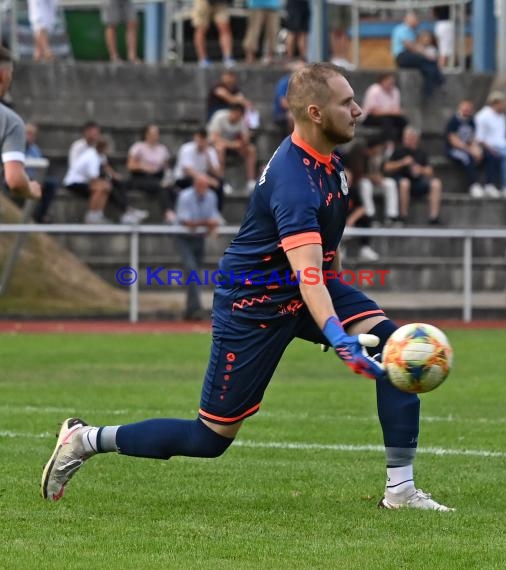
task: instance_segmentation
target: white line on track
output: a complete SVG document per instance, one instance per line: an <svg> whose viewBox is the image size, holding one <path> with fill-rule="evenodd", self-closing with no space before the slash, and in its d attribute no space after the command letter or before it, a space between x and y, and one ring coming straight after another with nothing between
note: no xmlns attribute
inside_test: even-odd
<svg viewBox="0 0 506 570"><path fill-rule="evenodd" d="M384 452L384 447L379 445L328 444L307 443L297 442L260 442L248 440L236 440L233 446L238 447L268 449L324 451L341 452ZM501 452L488 450L458 449L451 449L432 447L422 447L417 449L418 453L441 456L463 456L497 458L506 458L506 452ZM38 433L20 432L4 430L0 432L0 438L41 439L54 437L54 435L47 432Z"/></svg>

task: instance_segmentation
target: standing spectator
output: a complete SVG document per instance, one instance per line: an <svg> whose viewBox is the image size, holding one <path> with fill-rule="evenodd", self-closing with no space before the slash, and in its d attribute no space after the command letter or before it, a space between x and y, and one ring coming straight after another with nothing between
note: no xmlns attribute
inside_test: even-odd
<svg viewBox="0 0 506 570"><path fill-rule="evenodd" d="M423 77L423 94L425 99L430 97L436 87L444 84L444 79L439 69L437 62L426 57L422 52L422 48L416 44L417 37L416 30L419 22L417 14L412 11L408 11L402 24L398 24L393 30L392 35L392 54L399 68L414 68L419 70Z"/></svg>
<svg viewBox="0 0 506 570"><path fill-rule="evenodd" d="M218 208L221 213L224 191L223 174L218 155L215 148L209 145L207 138L207 129L201 128L193 135L193 140L182 145L179 150L176 165L174 169L175 184L179 189L184 189L192 185L194 178L200 175L205 176L209 187L216 192L218 200Z"/></svg>
<svg viewBox="0 0 506 570"><path fill-rule="evenodd" d="M436 38L439 55L439 66L442 68L448 67L454 58L455 42L455 26L450 17L450 8L447 4L442 6L435 6L432 10L433 16L436 21L434 28L434 33Z"/></svg>
<svg viewBox="0 0 506 570"><path fill-rule="evenodd" d="M428 30L423 30L419 32L417 38L416 43L419 48L421 53L427 58L433 61L438 60L438 49L436 40L434 35Z"/></svg>
<svg viewBox="0 0 506 570"><path fill-rule="evenodd" d="M240 104L246 108L251 108L252 104L241 91L238 85L237 77L236 73L230 70L226 70L222 74L218 83L212 86L208 93L207 100L207 120L209 121L215 112L223 109L227 109L234 104Z"/></svg>
<svg viewBox="0 0 506 570"><path fill-rule="evenodd" d="M247 179L247 184L246 189L249 194L254 190L256 182L256 167L257 153L255 145L251 143L249 129L244 119L244 108L239 104L233 104L230 108L216 112L209 124L208 128L210 139L217 151L219 156L222 170L224 171L227 155L238 156L244 160Z"/></svg>
<svg viewBox="0 0 506 570"><path fill-rule="evenodd" d="M93 121L88 121L82 128L82 137L73 142L69 148L68 159L68 167L70 168L79 156L90 147L95 147L97 142L101 135L101 130L97 123Z"/></svg>
<svg viewBox="0 0 506 570"><path fill-rule="evenodd" d="M282 6L281 0L248 0L247 5L249 10L248 21L248 25L243 45L244 50L246 55L245 62L251 64L255 62L256 57L259 47L259 41L263 27L265 37L264 44L266 49L263 59L263 63L267 65L271 63L275 54L279 25L280 16L279 11Z"/></svg>
<svg viewBox="0 0 506 570"><path fill-rule="evenodd" d="M160 135L158 125L150 124L143 129L142 140L133 144L128 151L127 168L131 175L130 182L133 189L139 190L149 193L157 194L163 214L165 223L174 223L175 219L173 191L172 185L166 181L166 172L169 167L170 154L168 148L160 142Z"/></svg>
<svg viewBox="0 0 506 570"><path fill-rule="evenodd" d="M233 67L235 62L232 56L233 42L230 24L230 19L227 0L194 0L192 20L194 28L194 44L200 67L205 68L210 67L210 62L207 55L206 40L207 32L212 18L219 32L219 41L222 53L223 61L225 67Z"/></svg>
<svg viewBox="0 0 506 570"><path fill-rule="evenodd" d="M56 16L56 0L28 0L28 17L33 32L34 40L33 60L38 61L43 61L47 62L54 60L54 55L50 47L50 35L54 28Z"/></svg>
<svg viewBox="0 0 506 570"><path fill-rule="evenodd" d="M470 195L474 198L481 198L485 196L485 190L478 181L478 166L481 162L483 157L483 150L476 141L475 136L476 128L474 118L474 106L472 101L465 99L460 102L457 111L449 120L446 127L446 153L458 166L465 169L467 175ZM492 185L493 190L497 193L497 189ZM487 184L487 196L488 194L489 184Z"/></svg>
<svg viewBox="0 0 506 570"><path fill-rule="evenodd" d="M295 60L286 64L287 73L280 78L276 85L273 108L273 122L280 128L283 138L291 133L293 129L293 119L289 110L287 98L288 85L292 74L305 65L302 60Z"/></svg>
<svg viewBox="0 0 506 570"><path fill-rule="evenodd" d="M217 207L216 195L208 189L207 176L197 175L191 187L184 190L178 196L176 209L177 221L182 225L190 229L191 233L180 235L177 238L182 261L186 272L196 275L201 271L205 245L205 235L213 232L223 221ZM184 315L185 320L200 320L205 318L202 309L199 286L196 280L192 279L187 287L186 309Z"/></svg>
<svg viewBox="0 0 506 570"><path fill-rule="evenodd" d="M484 162L487 182L485 186L485 194L491 197L498 197L500 194L497 186L502 186L503 195L506 196L506 119L505 115L506 107L506 98L503 92L499 91L492 91L487 98L487 104L475 115L476 133L476 139L481 145L484 150Z"/></svg>
<svg viewBox="0 0 506 570"><path fill-rule="evenodd" d="M88 209L85 215L84 223L112 223L104 215L104 210L107 203L112 186L108 180L102 175L101 170L102 161L101 154L106 152L107 148L107 143L104 138L99 138L96 144L96 147L90 146L85 150L71 163L63 181L64 185L68 190L79 194L89 198Z"/></svg>
<svg viewBox="0 0 506 570"><path fill-rule="evenodd" d="M408 122L404 111L401 106L401 96L400 91L396 85L396 78L394 73L387 72L381 74L378 78L377 82L369 86L365 93L362 108L363 114L365 118L363 124L369 126L377 126L381 128L383 136L389 141L400 142L403 130L406 126Z"/></svg>
<svg viewBox="0 0 506 570"><path fill-rule="evenodd" d="M441 179L434 177L433 168L428 163L427 155L419 147L420 136L416 130L409 126L404 129L402 144L396 147L392 155L384 166L384 173L397 179L399 185L400 201L400 216L402 221L406 221L408 216L410 201L411 197L429 196L429 224L435 225L440 223L440 211L442 188Z"/></svg>
<svg viewBox="0 0 506 570"><path fill-rule="evenodd" d="M102 0L102 7L101 14L102 22L105 27L105 39L110 61L116 63L120 61L117 45L117 35L116 31L119 23L125 23L126 31L127 59L132 63L140 63L137 54L137 31L138 27L136 10L131 0Z"/></svg>
<svg viewBox="0 0 506 570"><path fill-rule="evenodd" d="M49 223L48 212L58 186L58 181L54 178L46 175L41 182L42 192L42 196L35 209L33 219L38 223ZM43 158L42 151L36 142L38 131L37 126L33 123L26 123L25 128L26 141L25 154L26 158ZM36 179L35 173L29 168L25 168L30 179Z"/></svg>
<svg viewBox="0 0 506 570"><path fill-rule="evenodd" d="M307 60L308 33L309 33L311 13L310 4L307 0L287 0L286 5L286 27L288 31L286 42L286 54L289 59L294 58L298 50L298 55L302 60Z"/></svg>

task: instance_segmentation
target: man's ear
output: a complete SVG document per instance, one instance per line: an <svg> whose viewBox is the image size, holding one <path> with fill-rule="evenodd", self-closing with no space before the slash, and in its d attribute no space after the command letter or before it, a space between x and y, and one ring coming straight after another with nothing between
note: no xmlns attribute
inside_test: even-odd
<svg viewBox="0 0 506 570"><path fill-rule="evenodd" d="M311 105L307 107L307 112L310 119L311 120L316 123L321 124L322 120L322 117L320 109L317 105Z"/></svg>

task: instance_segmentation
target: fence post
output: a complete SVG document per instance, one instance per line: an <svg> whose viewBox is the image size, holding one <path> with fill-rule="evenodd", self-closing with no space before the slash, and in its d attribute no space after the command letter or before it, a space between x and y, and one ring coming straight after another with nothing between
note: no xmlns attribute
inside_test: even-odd
<svg viewBox="0 0 506 570"><path fill-rule="evenodd" d="M130 296L129 317L129 321L133 323L138 322L139 302L138 296L139 292L139 234L137 226L133 226L131 229L130 240L130 267L136 272L137 278L134 283L130 287Z"/></svg>
<svg viewBox="0 0 506 570"><path fill-rule="evenodd" d="M463 265L463 318L462 316L464 322L472 322L472 242L472 238L468 236L464 238Z"/></svg>

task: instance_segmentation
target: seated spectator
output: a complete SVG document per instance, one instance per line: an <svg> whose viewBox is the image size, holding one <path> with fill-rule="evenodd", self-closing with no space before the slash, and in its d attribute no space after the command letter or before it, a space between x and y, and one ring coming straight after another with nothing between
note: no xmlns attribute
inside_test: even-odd
<svg viewBox="0 0 506 570"><path fill-rule="evenodd" d="M34 42L33 58L35 61L48 62L54 60L54 55L50 47L50 35L54 28L56 17L56 0L28 0L28 18L33 32Z"/></svg>
<svg viewBox="0 0 506 570"><path fill-rule="evenodd" d="M356 69L356 66L349 60L350 42L350 38L347 32L346 28L336 28L331 31L330 39L331 49L331 63L347 71L352 71ZM341 7L337 6L334 8L343 8L348 10L348 7Z"/></svg>
<svg viewBox="0 0 506 570"><path fill-rule="evenodd" d="M438 50L435 37L429 30L423 30L419 32L417 38L416 43L419 47L422 54L429 59L434 61L438 60Z"/></svg>
<svg viewBox="0 0 506 570"><path fill-rule="evenodd" d="M227 0L194 0L192 17L192 21L194 28L194 44L200 67L205 68L210 67L210 62L207 55L206 40L207 33L212 18L219 32L219 41L225 67L231 67L236 64L232 56L233 40L230 25L230 18Z"/></svg>
<svg viewBox="0 0 506 570"><path fill-rule="evenodd" d="M202 268L205 244L205 235L214 232L223 221L217 207L217 200L214 192L210 192L207 182L207 176L197 175L194 180L192 186L182 191L178 197L176 207L177 222L191 230L191 233L178 235L177 240L184 268L187 273L197 274ZM200 295L200 287L196 280L192 280L187 286L186 309L183 317L188 320L201 320L210 316L203 313Z"/></svg>
<svg viewBox="0 0 506 570"><path fill-rule="evenodd" d="M223 174L218 155L216 149L209 144L207 138L207 129L201 128L194 133L193 140L184 144L179 148L176 164L174 170L175 183L177 188L184 189L192 185L195 177L202 175L206 177L207 185L217 194L219 211L222 211L223 196L224 190Z"/></svg>
<svg viewBox="0 0 506 570"><path fill-rule="evenodd" d="M246 189L249 194L254 190L256 182L256 169L257 153L255 145L251 143L249 129L244 119L244 107L239 104L234 104L228 109L218 111L214 114L208 126L208 130L211 141L218 153L222 170L224 172L227 156L238 156L244 160L247 179L247 184Z"/></svg>
<svg viewBox="0 0 506 570"><path fill-rule="evenodd" d="M457 111L449 120L446 127L446 150L447 156L459 166L465 169L467 175L470 195L474 198L481 198L489 194L490 187L492 190L492 195L497 197L498 190L491 184L487 184L487 194L478 180L478 167L483 158L483 150L475 138L475 134L476 128L473 116L474 114L474 107L472 101L466 99L460 102Z"/></svg>
<svg viewBox="0 0 506 570"><path fill-rule="evenodd" d="M70 147L68 155L68 167L70 168L78 157L81 154L90 147L95 147L97 142L101 135L101 130L97 123L93 121L88 121L82 128L82 137L73 142Z"/></svg>
<svg viewBox="0 0 506 570"><path fill-rule="evenodd" d="M35 208L33 219L38 223L49 223L50 219L48 213L52 201L56 192L58 186L58 182L55 178L45 175L41 183L42 195ZM26 123L25 128L26 143L25 152L26 159L33 158L43 158L43 154L36 142L38 131L37 126L33 123ZM27 166L26 170L28 177L32 179L37 179L36 174Z"/></svg>
<svg viewBox="0 0 506 570"><path fill-rule="evenodd" d="M289 135L293 130L293 120L289 111L287 99L288 84L293 73L306 64L300 60L296 60L286 65L287 73L280 78L276 85L273 110L273 119L275 124L280 128L283 138Z"/></svg>
<svg viewBox="0 0 506 570"><path fill-rule="evenodd" d="M360 193L355 183L355 179L353 173L349 169L345 169L349 190L348 209L346 223L346 227L370 228L372 224L371 218L367 215L366 210L360 199ZM358 259L365 261L377 261L380 255L370 246L371 238L368 236L363 236L359 238L360 244ZM341 247L341 259L344 259L345 253L345 249Z"/></svg>
<svg viewBox="0 0 506 570"><path fill-rule="evenodd" d="M422 53L422 48L416 42L417 37L416 30L418 23L418 17L415 12L409 11L406 15L403 23L396 26L392 33L392 54L399 68L414 68L419 70L423 77L423 94L425 99L429 98L436 87L444 84L444 79L439 69L437 61L432 60L428 58Z"/></svg>
<svg viewBox="0 0 506 570"><path fill-rule="evenodd" d="M365 214L370 218L373 224L379 225L376 214L376 208L374 200L374 193L378 191L382 193L385 203L385 225L390 226L399 222L399 203L397 183L394 179L383 175L383 166L387 157L386 144L383 138L373 138L368 141L366 146L360 145L355 145L345 158L345 162L352 173L355 187L359 193L360 201L365 210Z"/></svg>
<svg viewBox="0 0 506 570"><path fill-rule="evenodd" d="M393 73L386 72L379 76L377 82L369 86L365 93L362 108L364 119L363 124L369 126L377 126L381 128L383 136L389 141L400 142L402 133L408 122L401 104L401 96L400 91L396 85L396 79Z"/></svg>
<svg viewBox="0 0 506 570"><path fill-rule="evenodd" d="M450 8L447 4L440 6L435 6L432 10L433 16L436 21L434 28L434 34L436 38L439 57L439 61L438 61L440 68L448 67L454 56L455 44L455 28L454 23L450 17Z"/></svg>
<svg viewBox="0 0 506 570"><path fill-rule="evenodd" d="M400 213L401 221L407 221L411 196L414 198L429 195L429 224L435 225L440 223L440 212L442 188L441 180L435 177L426 155L419 147L420 136L416 130L408 126L403 133L402 144L396 147L393 153L384 166L384 173L398 180L400 199Z"/></svg>
<svg viewBox="0 0 506 570"><path fill-rule="evenodd" d="M84 222L93 224L104 223L112 223L104 215L104 210L108 200L112 187L111 183L101 175L101 167L102 161L101 154L106 152L107 148L107 142L102 137L96 142L96 147L90 146L80 154L71 164L64 178L63 183L67 189L89 198L88 210L85 216Z"/></svg>
<svg viewBox="0 0 506 570"><path fill-rule="evenodd" d="M163 214L164 222L169 223L175 223L174 200L172 182L167 180L166 175L169 168L170 153L167 147L160 142L160 135L158 125L150 124L143 129L142 140L134 143L128 151L127 168L130 174L130 186L134 189L157 195Z"/></svg>
<svg viewBox="0 0 506 570"><path fill-rule="evenodd" d="M227 70L221 76L219 82L212 86L208 93L207 100L207 120L209 121L215 112L223 109L227 109L234 104L240 104L246 108L252 107L251 102L244 96L239 87L237 81L237 75L233 71Z"/></svg>
<svg viewBox="0 0 506 570"><path fill-rule="evenodd" d="M139 63L140 61L137 56L137 32L138 26L136 9L131 0L102 0L101 19L105 29L105 39L110 61L116 63L120 61L117 44L117 27L119 23L124 23L126 27L126 35L127 57L129 62L134 63Z"/></svg>
<svg viewBox="0 0 506 570"><path fill-rule="evenodd" d="M310 23L311 11L309 0L286 0L286 27L288 31L286 42L286 54L289 59L293 59L296 55L303 60L307 60L307 56L308 36Z"/></svg>
<svg viewBox="0 0 506 570"><path fill-rule="evenodd" d="M486 182L485 189L486 196L495 197L501 196L498 187L502 187L502 193L506 197L506 118L504 113L506 112L506 97L502 91L492 91L487 98L487 104L475 115L476 133L476 140L482 147L484 151L484 161Z"/></svg>
<svg viewBox="0 0 506 570"><path fill-rule="evenodd" d="M259 49L259 40L263 30L265 51L262 63L267 65L272 63L275 53L279 28L280 14L279 12L282 7L282 0L247 0L247 6L249 10L247 31L244 39L243 46L246 56L244 61L248 64L252 64L255 62L257 53Z"/></svg>

